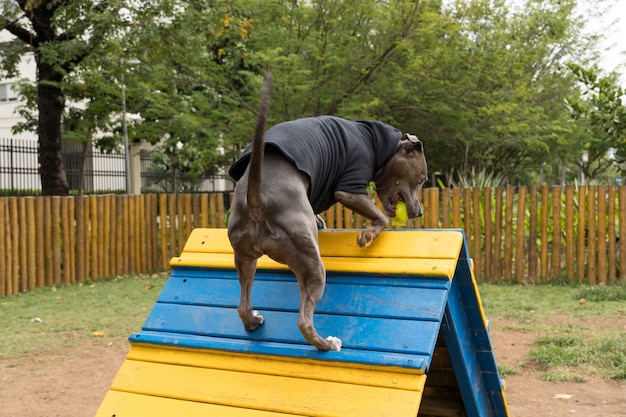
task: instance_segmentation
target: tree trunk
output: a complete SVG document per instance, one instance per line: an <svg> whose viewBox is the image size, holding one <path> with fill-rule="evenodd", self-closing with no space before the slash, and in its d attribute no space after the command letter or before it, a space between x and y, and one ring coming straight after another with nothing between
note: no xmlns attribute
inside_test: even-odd
<svg viewBox="0 0 626 417"><path fill-rule="evenodd" d="M61 123L65 104L64 95L59 85L63 77L60 73L50 66L39 62L38 67L37 97L38 111L39 161L39 169L43 195L58 195L65 196L70 194L62 155L62 128Z"/></svg>

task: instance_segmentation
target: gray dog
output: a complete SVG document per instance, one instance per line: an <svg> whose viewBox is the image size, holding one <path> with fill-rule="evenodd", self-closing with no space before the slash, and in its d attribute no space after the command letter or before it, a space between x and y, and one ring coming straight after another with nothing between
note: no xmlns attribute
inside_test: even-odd
<svg viewBox="0 0 626 417"><path fill-rule="evenodd" d="M360 247L367 247L388 225L388 217L395 217L395 205L400 199L406 203L409 219L423 215L416 191L427 181L427 169L422 144L415 136L403 133L389 125L375 121L351 121L329 116L301 119L278 124L264 134L269 108L271 76L267 75L263 89L253 142L230 169L230 175L237 180L228 225L228 233L235 255L235 264L241 287L241 292L238 312L246 330L253 331L263 324L264 318L252 308L251 293L258 258L264 254L276 261L288 265L297 278L300 292L300 305L297 324L305 339L320 350L341 350L341 340L331 336L325 339L317 333L313 321L314 308L323 295L326 273L318 247L319 214L338 202L371 221L358 237L357 242ZM383 204L384 213L372 203L366 188L371 181L375 183L377 195Z"/></svg>

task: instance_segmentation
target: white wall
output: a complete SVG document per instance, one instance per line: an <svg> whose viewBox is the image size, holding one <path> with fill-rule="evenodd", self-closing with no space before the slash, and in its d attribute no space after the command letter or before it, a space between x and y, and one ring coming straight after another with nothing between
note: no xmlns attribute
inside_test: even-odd
<svg viewBox="0 0 626 417"><path fill-rule="evenodd" d="M18 134L14 134L10 131L14 125L21 120L20 116L15 113L15 109L22 103L15 100L9 101L0 101L0 138L9 138L37 140L37 136L33 133L27 132ZM36 65L34 57L32 53L28 53L22 57L19 67L19 78L0 78L0 85L9 84L13 84L21 78L23 79L36 80ZM5 42L11 39L12 35L8 32L4 30L0 32L0 42Z"/></svg>

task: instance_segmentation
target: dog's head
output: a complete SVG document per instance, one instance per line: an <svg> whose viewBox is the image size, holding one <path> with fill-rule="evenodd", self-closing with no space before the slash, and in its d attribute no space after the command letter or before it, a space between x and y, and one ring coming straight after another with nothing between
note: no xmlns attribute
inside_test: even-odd
<svg viewBox="0 0 626 417"><path fill-rule="evenodd" d="M400 199L406 203L408 218L416 218L422 216L422 208L417 196L417 192L427 180L427 166L422 143L415 135L405 134L403 138L399 143L395 152L376 174L373 179L375 184L378 197L382 203L385 214L391 218L395 217L395 210L396 204Z"/></svg>

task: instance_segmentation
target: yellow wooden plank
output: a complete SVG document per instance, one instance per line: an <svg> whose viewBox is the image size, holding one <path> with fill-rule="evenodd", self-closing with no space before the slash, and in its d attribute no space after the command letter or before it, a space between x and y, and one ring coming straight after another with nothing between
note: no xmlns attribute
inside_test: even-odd
<svg viewBox="0 0 626 417"><path fill-rule="evenodd" d="M412 230L402 231L385 231L369 247L363 248L359 247L356 242L359 230L322 230L318 235L320 250L322 257L382 258L413 258L436 259L457 259L463 241L461 233L453 230L445 231ZM193 230L186 243L183 252L217 253L232 254L233 251L227 236L227 229L221 228L199 228Z"/></svg>
<svg viewBox="0 0 626 417"><path fill-rule="evenodd" d="M161 417L205 417L209 416L230 417L293 417L302 416L302 414L288 414L218 405L199 402L195 402L116 391L109 390L94 417L136 417L140 416Z"/></svg>
<svg viewBox="0 0 626 417"><path fill-rule="evenodd" d="M330 230L319 233L320 249L327 270L342 272L387 273L452 277L463 240L461 233L454 231L412 231L384 232L369 248L359 248L355 241L359 231L339 230ZM228 240L226 229L195 229L188 239L183 252L179 257L173 257L169 265L177 266L234 268L233 251ZM258 268L265 269L288 269L284 266L265 256L259 259Z"/></svg>
<svg viewBox="0 0 626 417"><path fill-rule="evenodd" d="M335 272L376 273L385 273L407 275L443 276L451 279L456 266L457 260L451 259L371 258L346 258L324 257L323 261L327 270ZM214 253L184 252L181 256L172 258L170 264L173 268L178 266L223 268L234 269L234 259L232 254ZM287 270L288 266L272 261L267 255L258 259L257 268L262 269L270 269Z"/></svg>
<svg viewBox="0 0 626 417"><path fill-rule="evenodd" d="M131 360L195 367L227 370L242 372L249 372L253 370L267 374L300 378L383 387L410 390L423 390L422 381L419 377L424 372L403 368L367 366L358 364L325 362L312 360L287 358L276 356L244 354L232 352L224 352L213 350L200 350L172 348L150 345L133 344L127 358Z"/></svg>
<svg viewBox="0 0 626 417"><path fill-rule="evenodd" d="M416 416L423 391L414 391L367 386L260 374L249 372L238 372L126 360L122 365L111 387L112 390L151 395L162 397L236 407L312 416L352 416L370 417L386 416ZM425 381L426 375L418 376Z"/></svg>
<svg viewBox="0 0 626 417"><path fill-rule="evenodd" d="M417 230L385 231L368 247L362 248L357 245L357 238L361 231L357 230L327 230L318 232L320 251L323 257L389 258L411 258L434 259L457 259L463 240L461 232L456 231L439 231Z"/></svg>

